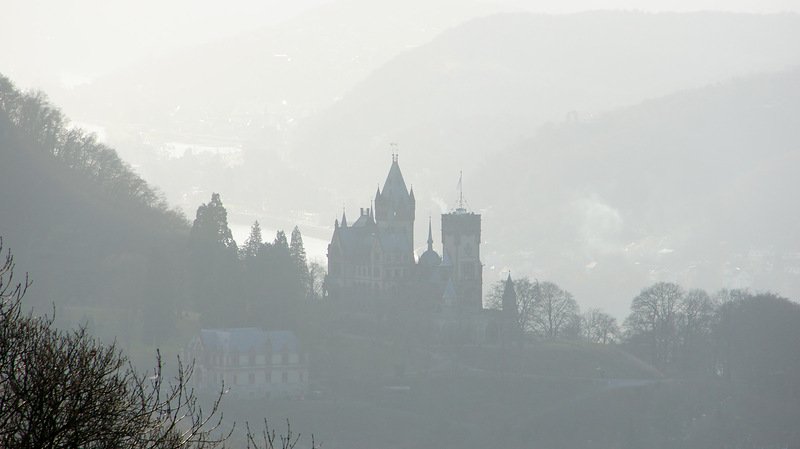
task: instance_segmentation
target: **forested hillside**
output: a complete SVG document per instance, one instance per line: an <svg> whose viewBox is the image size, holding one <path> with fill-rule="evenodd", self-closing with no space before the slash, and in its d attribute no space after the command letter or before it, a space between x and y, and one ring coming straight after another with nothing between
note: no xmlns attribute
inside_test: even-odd
<svg viewBox="0 0 800 449"><path fill-rule="evenodd" d="M94 136L71 126L66 118L39 93L23 93L15 89L7 78L1 77L0 85L0 234L19 257L19 270L35 272L37 289L30 297L43 306L56 300L59 306L72 303L95 304L113 300L120 305L139 300L151 277L147 275L150 263L174 252L169 248L177 237L188 234L188 224L182 214L169 209L159 194L122 161L113 150L98 142Z"/></svg>
<svg viewBox="0 0 800 449"><path fill-rule="evenodd" d="M306 297L308 271L300 230L293 231L291 242L279 231L274 243L262 241L260 233L247 241L241 255L227 225L227 213L217 193L208 204L201 205L192 226L181 213L169 208L159 192L147 184L110 147L98 142L95 136L75 127L40 93L19 92L8 78L0 76L0 234L4 246L16 254L17 275L28 272L33 282L24 305L46 311L54 305L58 324L66 327L88 322L91 332L107 338L117 338L124 344L162 345L169 344L184 345L196 326L254 325L253 317L246 312L267 305L275 306L268 319L259 320L257 324L288 325L292 318L292 306ZM263 295L263 289L272 289L275 295Z"/></svg>

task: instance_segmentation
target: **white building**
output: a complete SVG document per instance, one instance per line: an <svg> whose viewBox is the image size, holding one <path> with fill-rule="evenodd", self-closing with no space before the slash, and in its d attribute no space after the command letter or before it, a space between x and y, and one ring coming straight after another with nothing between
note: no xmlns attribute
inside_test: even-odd
<svg viewBox="0 0 800 449"><path fill-rule="evenodd" d="M256 397L272 396L289 397L301 397L308 388L308 355L302 352L295 334L289 331L266 331L256 328L231 328L229 329L202 329L198 337L194 338L187 347L187 359L195 361L193 381L198 388L209 389L219 389L224 382L225 387L232 394Z"/></svg>

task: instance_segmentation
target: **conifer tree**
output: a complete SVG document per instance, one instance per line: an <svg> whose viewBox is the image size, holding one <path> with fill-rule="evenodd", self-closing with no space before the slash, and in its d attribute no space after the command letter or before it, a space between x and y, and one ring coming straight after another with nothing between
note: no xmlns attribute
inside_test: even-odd
<svg viewBox="0 0 800 449"><path fill-rule="evenodd" d="M239 325L246 314L244 297L241 293L240 275L237 246L227 222L227 212L223 205L219 193L213 193L210 202L199 207L191 231L190 258L188 262L193 301L203 317L204 324L218 326L232 326Z"/></svg>
<svg viewBox="0 0 800 449"><path fill-rule="evenodd" d="M310 285L310 278L305 249L304 248L301 232L297 226L295 226L291 234L291 240L289 250L290 255L298 270L300 278L303 284L307 294L307 296L311 296Z"/></svg>
<svg viewBox="0 0 800 449"><path fill-rule="evenodd" d="M240 250L241 257L246 260L251 260L256 257L264 245L260 225L258 221L255 221L251 227L250 233Z"/></svg>
<svg viewBox="0 0 800 449"><path fill-rule="evenodd" d="M279 249L285 249L288 253L289 246L284 230L277 230L276 237L273 243L273 246Z"/></svg>
<svg viewBox="0 0 800 449"><path fill-rule="evenodd" d="M228 226L227 216L227 212L218 193L212 193L212 197L210 202L202 205L198 208L191 232L192 237L207 242L212 242L220 245L228 249L236 251L236 243L232 236L232 232Z"/></svg>

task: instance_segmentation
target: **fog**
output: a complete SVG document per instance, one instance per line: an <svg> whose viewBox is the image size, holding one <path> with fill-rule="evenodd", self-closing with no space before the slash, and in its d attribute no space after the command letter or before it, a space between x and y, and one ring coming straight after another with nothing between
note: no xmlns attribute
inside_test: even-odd
<svg viewBox="0 0 800 449"><path fill-rule="evenodd" d="M83 325L103 342L116 341L137 366L147 371L155 352L197 360L192 385L207 400L224 381L232 393L224 400L225 423L290 420L294 429L319 437L326 447L721 447L784 448L800 446L800 374L800 187L795 172L800 163L800 3L793 1L590 1L454 0L381 2L363 0L66 2L6 0L0 16L0 235L13 254L17 272L34 280L22 303L41 315L55 312L53 326L67 330ZM232 446L247 445L242 436L233 435Z"/></svg>

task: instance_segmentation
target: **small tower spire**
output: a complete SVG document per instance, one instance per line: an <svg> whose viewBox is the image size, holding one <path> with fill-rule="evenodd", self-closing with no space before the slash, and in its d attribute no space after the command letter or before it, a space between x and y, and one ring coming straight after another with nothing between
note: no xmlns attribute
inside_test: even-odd
<svg viewBox="0 0 800 449"><path fill-rule="evenodd" d="M343 212L342 216L341 225L343 227L347 227L347 222L345 210L345 208L343 205Z"/></svg>
<svg viewBox="0 0 800 449"><path fill-rule="evenodd" d="M459 197L458 210L462 211L464 210L463 189L463 171L460 170L459 175L458 189L459 193Z"/></svg>
<svg viewBox="0 0 800 449"><path fill-rule="evenodd" d="M515 318L517 311L517 296L512 278L511 278L510 269L508 276L505 282L504 289L502 296L502 309L508 318Z"/></svg>
<svg viewBox="0 0 800 449"><path fill-rule="evenodd" d="M432 233L431 218L429 215L429 233L427 242L428 246L428 251L433 251L433 242Z"/></svg>

